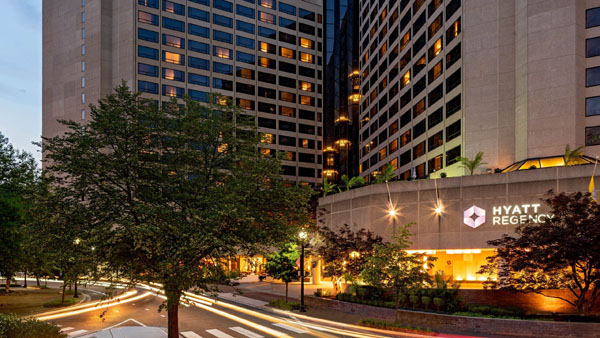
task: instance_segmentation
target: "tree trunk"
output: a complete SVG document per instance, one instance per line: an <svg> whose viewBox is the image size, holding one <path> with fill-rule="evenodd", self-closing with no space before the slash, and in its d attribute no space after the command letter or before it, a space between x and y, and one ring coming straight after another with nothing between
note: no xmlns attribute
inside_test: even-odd
<svg viewBox="0 0 600 338"><path fill-rule="evenodd" d="M179 298L173 300L169 299L168 302L171 300L172 304L168 306L168 338L179 338L178 316L178 312Z"/></svg>
<svg viewBox="0 0 600 338"><path fill-rule="evenodd" d="M288 303L288 282L285 282L286 289L285 298L285 302Z"/></svg>
<svg viewBox="0 0 600 338"><path fill-rule="evenodd" d="M36 277L36 283L37 287L38 287L42 286L40 284L40 280L38 275L36 273L35 279Z"/></svg>
<svg viewBox="0 0 600 338"><path fill-rule="evenodd" d="M11 278L10 276L6 276L5 293L8 294L10 290L10 282Z"/></svg>
<svg viewBox="0 0 600 338"><path fill-rule="evenodd" d="M62 293L61 304L64 304L65 295L66 291L66 281L63 281L63 288Z"/></svg>
<svg viewBox="0 0 600 338"><path fill-rule="evenodd" d="M399 293L400 293L398 289L395 294L395 322L398 322L399 320Z"/></svg>
<svg viewBox="0 0 600 338"><path fill-rule="evenodd" d="M27 287L27 270L25 270L24 275L24 281L23 288L26 289Z"/></svg>
<svg viewBox="0 0 600 338"><path fill-rule="evenodd" d="M77 298L79 297L78 294L78 282L76 277L74 284L74 293L73 298Z"/></svg>

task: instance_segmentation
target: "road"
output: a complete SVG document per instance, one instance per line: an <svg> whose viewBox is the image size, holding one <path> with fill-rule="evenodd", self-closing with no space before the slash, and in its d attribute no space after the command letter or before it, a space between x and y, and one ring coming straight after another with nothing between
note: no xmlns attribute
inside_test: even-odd
<svg viewBox="0 0 600 338"><path fill-rule="evenodd" d="M189 304L180 307L179 314L179 322L181 335L187 338L210 337L225 338L238 337L242 338L279 337L285 338L296 337L317 337L321 338L338 337L426 337L421 335L387 333L380 331L372 331L347 324L331 322L280 311L275 312L242 304L228 300L215 302L208 298L200 298L188 296ZM132 297L132 301L124 301L113 306L101 309L94 308L90 311L47 320L60 326L63 332L72 337L90 337L91 333L109 328L128 326L147 326L162 327L166 333L167 319L166 311L158 312L158 308L164 300L161 296L149 290L137 289L138 294Z"/></svg>

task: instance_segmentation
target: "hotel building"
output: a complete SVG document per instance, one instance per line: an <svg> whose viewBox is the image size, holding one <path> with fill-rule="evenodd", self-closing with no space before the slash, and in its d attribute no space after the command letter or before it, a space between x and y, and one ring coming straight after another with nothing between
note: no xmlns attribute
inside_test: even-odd
<svg viewBox="0 0 600 338"><path fill-rule="evenodd" d="M160 105L174 97L181 98L186 94L196 101L206 101L209 93L220 93L256 117L256 123L271 153L284 152L283 173L286 178L317 184L320 180L322 164L323 56L323 40L322 7L319 1L233 0L48 0L43 3L43 136L50 137L66 131L56 120L62 119L86 122L90 104L94 104L124 80L131 88Z"/></svg>

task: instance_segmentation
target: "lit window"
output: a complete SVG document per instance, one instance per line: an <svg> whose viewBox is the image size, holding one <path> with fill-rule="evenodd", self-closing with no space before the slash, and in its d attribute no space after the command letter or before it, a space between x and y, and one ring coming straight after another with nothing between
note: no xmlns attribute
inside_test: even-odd
<svg viewBox="0 0 600 338"><path fill-rule="evenodd" d="M387 148L385 147L383 148L379 151L379 159L382 160L386 158L387 156Z"/></svg>
<svg viewBox="0 0 600 338"><path fill-rule="evenodd" d="M295 117L295 115L294 108L284 106L280 106L280 115L290 117Z"/></svg>
<svg viewBox="0 0 600 338"><path fill-rule="evenodd" d="M410 83L411 76L410 74L410 70L409 70L402 76L401 81L401 88L403 88Z"/></svg>
<svg viewBox="0 0 600 338"><path fill-rule="evenodd" d="M275 0L259 0L259 5L263 7L274 9L275 9Z"/></svg>
<svg viewBox="0 0 600 338"><path fill-rule="evenodd" d="M229 49L216 46L214 46L214 55L221 58L230 59L232 58L232 51Z"/></svg>
<svg viewBox="0 0 600 338"><path fill-rule="evenodd" d="M410 41L410 32L409 30L402 38L400 44L401 48L400 48L401 50L405 48L408 44Z"/></svg>
<svg viewBox="0 0 600 338"><path fill-rule="evenodd" d="M250 110L254 110L254 102L250 100L246 99L240 99L242 98L238 99L238 106L239 106L244 109Z"/></svg>
<svg viewBox="0 0 600 338"><path fill-rule="evenodd" d="M168 80L175 80L175 70L171 69L163 68L163 70L164 78Z"/></svg>
<svg viewBox="0 0 600 338"><path fill-rule="evenodd" d="M280 54L283 58L284 57L292 59L295 59L294 51L291 49L283 47L280 47Z"/></svg>
<svg viewBox="0 0 600 338"><path fill-rule="evenodd" d="M440 54L442 50L442 38L440 37L439 39L435 41L435 42L432 46L429 51L429 55L430 59Z"/></svg>
<svg viewBox="0 0 600 338"><path fill-rule="evenodd" d="M184 39L175 36L164 34L163 35L163 44L169 46L179 48L185 48L184 45Z"/></svg>
<svg viewBox="0 0 600 338"><path fill-rule="evenodd" d="M314 106L314 98L308 96L300 95L300 104Z"/></svg>
<svg viewBox="0 0 600 338"><path fill-rule="evenodd" d="M313 84L309 82L305 81L300 81L299 84L300 89L304 91L314 92L313 86Z"/></svg>
<svg viewBox="0 0 600 338"><path fill-rule="evenodd" d="M262 135L261 140L262 143L266 143L270 144L274 143L274 136L273 134L269 134L267 133Z"/></svg>
<svg viewBox="0 0 600 338"><path fill-rule="evenodd" d="M308 53L300 52L300 61L311 63L314 63L314 57L313 55Z"/></svg>
<svg viewBox="0 0 600 338"><path fill-rule="evenodd" d="M183 56L183 55L166 51L162 51L164 52L164 61L169 63L178 64L182 64L184 59Z"/></svg>
<svg viewBox="0 0 600 338"><path fill-rule="evenodd" d="M314 43L312 40L300 37L300 46L306 48L314 49Z"/></svg>
<svg viewBox="0 0 600 338"><path fill-rule="evenodd" d="M259 11L259 19L260 21L272 24L275 24L276 16L265 12Z"/></svg>
<svg viewBox="0 0 600 338"><path fill-rule="evenodd" d="M301 144L303 148L309 148L309 140L307 139L301 139Z"/></svg>
<svg viewBox="0 0 600 338"><path fill-rule="evenodd" d="M260 42L260 46L259 50L262 52L268 53L275 54L275 45L270 44L265 42Z"/></svg>

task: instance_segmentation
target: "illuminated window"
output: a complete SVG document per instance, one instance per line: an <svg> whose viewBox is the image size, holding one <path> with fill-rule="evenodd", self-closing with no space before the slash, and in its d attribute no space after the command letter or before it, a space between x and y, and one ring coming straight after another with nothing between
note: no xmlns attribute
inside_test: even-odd
<svg viewBox="0 0 600 338"><path fill-rule="evenodd" d="M410 75L410 70L409 70L402 76L401 81L401 88L403 88L410 83L411 76Z"/></svg>
<svg viewBox="0 0 600 338"><path fill-rule="evenodd" d="M279 106L280 115L288 117L295 117L295 108L283 106Z"/></svg>
<svg viewBox="0 0 600 338"><path fill-rule="evenodd" d="M267 148L261 148L260 150L261 154L268 156L270 156L272 154L272 150Z"/></svg>
<svg viewBox="0 0 600 338"><path fill-rule="evenodd" d="M429 74L429 83L433 82L435 80L441 76L442 74L443 67L442 66L442 61L439 61L435 66L430 69Z"/></svg>
<svg viewBox="0 0 600 338"><path fill-rule="evenodd" d="M423 98L416 103L413 108L413 118L416 117L424 112L425 112L426 105L426 101L424 96Z"/></svg>
<svg viewBox="0 0 600 338"><path fill-rule="evenodd" d="M274 143L274 135L272 134L266 133L268 134L263 134L261 138L261 142L263 143L272 144Z"/></svg>
<svg viewBox="0 0 600 338"><path fill-rule="evenodd" d="M254 110L254 101L251 100L238 98L237 101L237 105L244 109L250 110Z"/></svg>
<svg viewBox="0 0 600 338"><path fill-rule="evenodd" d="M440 54L442 50L442 39L441 37L437 40L436 40L434 44L430 47L429 52L429 59L431 59Z"/></svg>
<svg viewBox="0 0 600 338"><path fill-rule="evenodd" d="M400 136L401 145L400 146L402 147L410 143L411 139L411 131L410 129L408 130Z"/></svg>
<svg viewBox="0 0 600 338"><path fill-rule="evenodd" d="M236 72L236 76L243 78L254 80L254 70L243 68L241 67L237 67Z"/></svg>
<svg viewBox="0 0 600 338"><path fill-rule="evenodd" d="M443 162L442 158L444 157L441 155L439 155L433 158L428 161L429 173L431 173L442 169Z"/></svg>
<svg viewBox="0 0 600 338"><path fill-rule="evenodd" d="M440 14L432 23L429 27L429 38L433 37L441 28L442 26L442 15Z"/></svg>
<svg viewBox="0 0 600 338"><path fill-rule="evenodd" d="M172 69L164 68L165 67L162 68L163 74L163 78L169 80L179 81L183 82L185 77L184 72Z"/></svg>
<svg viewBox="0 0 600 338"><path fill-rule="evenodd" d="M312 83L305 81L300 81L299 84L299 89L305 91L314 92L314 87Z"/></svg>
<svg viewBox="0 0 600 338"><path fill-rule="evenodd" d="M334 155L333 153L329 153L328 155L327 153L326 164L329 166L333 166L335 164L335 160Z"/></svg>
<svg viewBox="0 0 600 338"><path fill-rule="evenodd" d="M295 51L291 49L283 47L280 47L280 56L281 56L286 58L295 59Z"/></svg>
<svg viewBox="0 0 600 338"><path fill-rule="evenodd" d="M386 42L380 47L379 51L379 55L381 56L387 52L387 44Z"/></svg>
<svg viewBox="0 0 600 338"><path fill-rule="evenodd" d="M185 48L185 46L184 39L175 36L164 34L163 35L163 44L169 46L179 48Z"/></svg>
<svg viewBox="0 0 600 338"><path fill-rule="evenodd" d="M395 139L390 143L389 148L389 153L391 154L398 150L398 141L399 140Z"/></svg>
<svg viewBox="0 0 600 338"><path fill-rule="evenodd" d="M301 139L301 144L302 148L309 148L309 140L307 139Z"/></svg>
<svg viewBox="0 0 600 338"><path fill-rule="evenodd" d="M275 60L270 59L265 57L260 57L259 60L259 65L262 67L274 69L276 69L276 64Z"/></svg>
<svg viewBox="0 0 600 338"><path fill-rule="evenodd" d="M272 24L275 24L275 19L276 21L275 15L270 14L265 12L259 11L259 19L260 21Z"/></svg>
<svg viewBox="0 0 600 338"><path fill-rule="evenodd" d="M461 19L459 18L447 29L446 34L446 43L447 45L455 38L460 34L461 30Z"/></svg>
<svg viewBox="0 0 600 338"><path fill-rule="evenodd" d="M284 101L296 103L296 99L295 94L287 92L281 91L280 92L280 99Z"/></svg>
<svg viewBox="0 0 600 338"><path fill-rule="evenodd" d="M300 95L300 104L314 106L314 98L308 96Z"/></svg>
<svg viewBox="0 0 600 338"><path fill-rule="evenodd" d="M230 59L232 58L232 50L229 49L216 46L213 47L214 55L221 58Z"/></svg>
<svg viewBox="0 0 600 338"><path fill-rule="evenodd" d="M400 49L402 50L407 46L410 41L410 32L409 30L402 38L400 44Z"/></svg>
<svg viewBox="0 0 600 338"><path fill-rule="evenodd" d="M170 52L166 51L163 51L163 60L168 63L179 64L183 64L184 62L184 56L180 54Z"/></svg>
<svg viewBox="0 0 600 338"><path fill-rule="evenodd" d="M300 46L306 48L314 49L314 41L301 37L300 38Z"/></svg>
<svg viewBox="0 0 600 338"><path fill-rule="evenodd" d="M263 7L274 9L276 8L275 5L275 1L277 0L259 0L259 5Z"/></svg>
<svg viewBox="0 0 600 338"><path fill-rule="evenodd" d="M273 54L277 53L276 52L276 47L275 45L264 42L260 41L262 42L259 42L259 50L262 52Z"/></svg>
<svg viewBox="0 0 600 338"><path fill-rule="evenodd" d="M177 4L167 0L163 0L163 10L167 12L176 14L180 15L184 15L185 13L185 6L181 5L182 4Z"/></svg>
<svg viewBox="0 0 600 338"><path fill-rule="evenodd" d="M306 62L309 63L314 63L314 57L313 55L308 53L300 52L300 61Z"/></svg>
<svg viewBox="0 0 600 338"><path fill-rule="evenodd" d="M387 148L385 147L383 148L379 151L379 159L382 160L386 158L387 156Z"/></svg>

